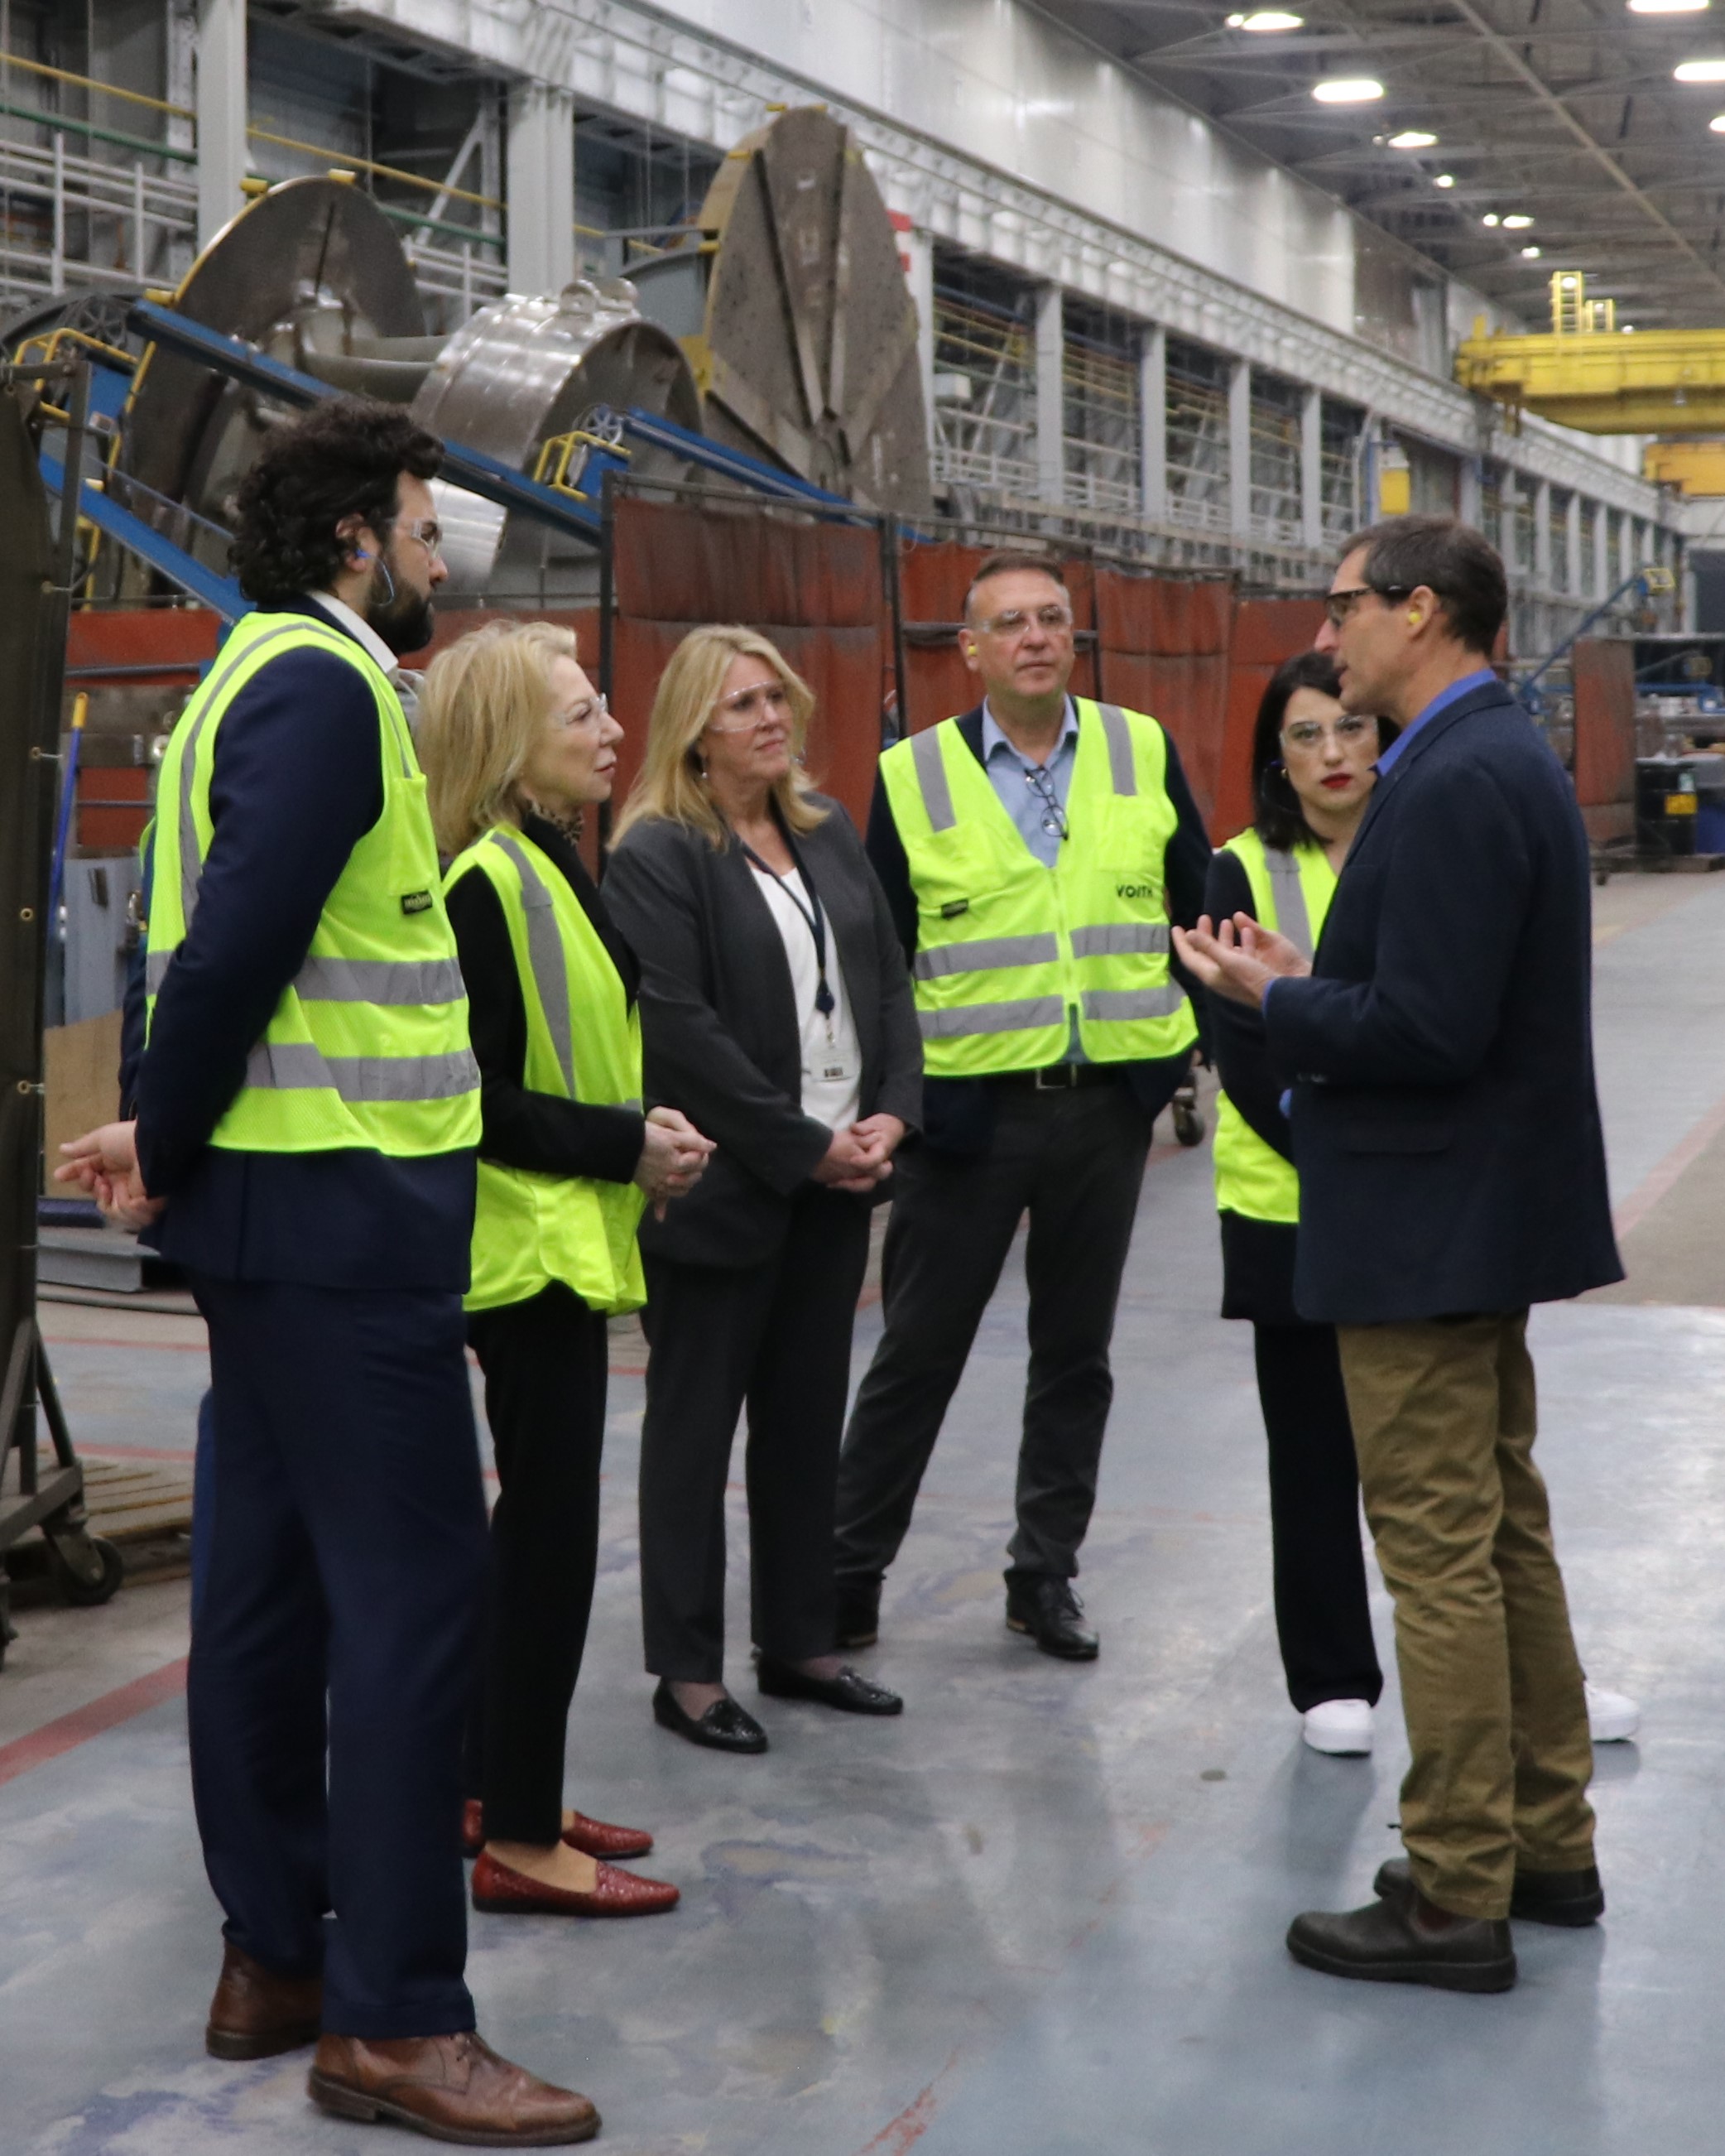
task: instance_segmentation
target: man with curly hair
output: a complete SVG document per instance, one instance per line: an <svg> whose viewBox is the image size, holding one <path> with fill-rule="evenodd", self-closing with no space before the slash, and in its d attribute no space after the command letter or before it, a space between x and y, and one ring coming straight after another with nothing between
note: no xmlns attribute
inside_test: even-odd
<svg viewBox="0 0 1725 2156"><path fill-rule="evenodd" d="M397 408L341 398L275 432L239 489L233 562L257 610L237 624L177 725L163 762L151 849L146 1042L136 1076L136 1119L80 1140L70 1169L185 1268L208 1327L213 1397L214 1519L187 1681L194 1795L208 1875L226 1915L224 1962L205 2037L217 2057L260 2059L318 2041L310 2092L326 2111L483 2146L565 2144L596 2131L594 2107L502 2060L478 2037L466 1982L459 1750L486 1527L463 1342L480 1086L422 777L397 691L397 659L427 642L443 565L431 489L442 447Z"/></svg>

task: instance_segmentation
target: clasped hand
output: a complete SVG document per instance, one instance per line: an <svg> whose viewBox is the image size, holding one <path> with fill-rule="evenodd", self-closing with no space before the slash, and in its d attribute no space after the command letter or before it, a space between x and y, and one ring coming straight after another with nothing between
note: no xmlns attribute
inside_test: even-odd
<svg viewBox="0 0 1725 2156"><path fill-rule="evenodd" d="M1206 989L1241 1004L1258 1008L1268 984L1277 978L1304 977L1311 973L1310 961L1285 937L1265 928L1242 911L1213 925L1209 916L1202 916L1190 932L1176 926L1172 932L1175 949L1182 964Z"/></svg>
<svg viewBox="0 0 1725 2156"><path fill-rule="evenodd" d="M153 1223L163 1212L166 1201L148 1197L137 1166L135 1120L109 1123L62 1145L59 1149L66 1159L54 1172L55 1183L76 1185L95 1199L109 1224L135 1232Z"/></svg>
<svg viewBox="0 0 1725 2156"><path fill-rule="evenodd" d="M647 1113L642 1148L633 1178L652 1204L655 1218L663 1220L668 1200L688 1194L699 1178L714 1147L714 1142L704 1137L679 1110L658 1106Z"/></svg>
<svg viewBox="0 0 1725 2156"><path fill-rule="evenodd" d="M891 1156L904 1135L905 1125L900 1118L882 1112L864 1119L835 1134L826 1155L812 1172L813 1180L827 1187L854 1194L868 1194L893 1173Z"/></svg>

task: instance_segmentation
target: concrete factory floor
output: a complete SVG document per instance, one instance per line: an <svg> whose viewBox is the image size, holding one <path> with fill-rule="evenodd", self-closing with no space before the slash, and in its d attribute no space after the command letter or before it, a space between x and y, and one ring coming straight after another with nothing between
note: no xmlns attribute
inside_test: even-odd
<svg viewBox="0 0 1725 2156"><path fill-rule="evenodd" d="M617 2156L1447 2156L1470 2143L1485 2156L1685 2156L1721 2146L1725 2082L1717 2011L1725 1880L1715 1846L1725 1794L1725 878L1620 879L1599 895L1597 1026L1614 1178L1633 1275L1625 1290L1537 1316L1547 1470L1585 1661L1594 1676L1645 1702L1644 1741L1600 1753L1596 1792L1610 1916L1582 1934L1520 1928L1521 1988L1494 1999L1342 1984L1296 1969L1281 1943L1292 1912L1360 1901L1392 1834L1404 1752L1392 1686L1374 1761L1328 1760L1303 1750L1282 1687L1272 1628L1263 1464L1246 1328L1221 1325L1207 1156L1157 1144L1116 1345L1118 1394L1083 1586L1105 1645L1093 1667L1057 1666L1002 1629L1001 1577L1021 1361L1022 1281L1003 1286L949 1424L868 1666L905 1691L903 1719L880 1725L767 1702L768 1757L727 1761L656 1730L639 1662L632 1495L639 1357L619 1337L599 1605L571 1736L571 1799L660 1835L646 1870L684 1886L678 1913L630 1925L476 1917L471 1974L485 2032L504 2051L595 2097ZM198 2047L220 1946L191 1816L180 1688L187 1587L130 1588L105 1610L27 1612L0 1684L0 2147L21 2153L376 2152L379 2130L323 2120L304 2099L305 2055L248 2067L214 2063ZM195 1322L53 1307L45 1315L74 1426L90 1450L187 1456L204 1366ZM732 1680L750 1700L739 1505L733 1522Z"/></svg>

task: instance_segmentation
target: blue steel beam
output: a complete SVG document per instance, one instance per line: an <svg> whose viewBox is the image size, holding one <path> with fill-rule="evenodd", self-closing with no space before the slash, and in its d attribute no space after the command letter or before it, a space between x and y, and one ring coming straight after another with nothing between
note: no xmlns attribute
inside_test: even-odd
<svg viewBox="0 0 1725 2156"><path fill-rule="evenodd" d="M85 475L80 491L79 515L170 581L231 624L253 608L233 579L219 576L106 495L91 477ZM58 499L64 483L62 461L44 453L39 460L44 483L50 495Z"/></svg>

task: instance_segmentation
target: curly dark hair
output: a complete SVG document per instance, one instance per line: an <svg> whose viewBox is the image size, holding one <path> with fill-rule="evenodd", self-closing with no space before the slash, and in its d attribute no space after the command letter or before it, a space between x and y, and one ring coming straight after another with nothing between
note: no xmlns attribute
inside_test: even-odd
<svg viewBox="0 0 1725 2156"><path fill-rule="evenodd" d="M1267 849L1285 853L1315 839L1282 763L1280 736L1288 703L1298 688L1311 688L1333 698L1339 696L1340 679L1333 660L1325 653L1310 649L1296 654L1281 665L1265 689L1255 723L1252 755L1253 826ZM1377 721L1379 752L1387 747L1400 731L1395 721L1379 716Z"/></svg>
<svg viewBox="0 0 1725 2156"><path fill-rule="evenodd" d="M385 542L397 511L398 480L403 472L427 481L441 469L443 444L398 406L357 397L334 398L272 430L238 492L236 530L230 547L230 561L244 594L264 607L329 587L341 569L348 551L335 529L345 517L357 515Z"/></svg>

